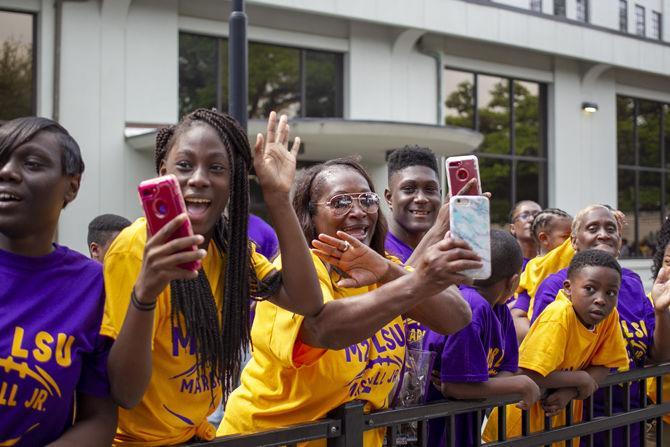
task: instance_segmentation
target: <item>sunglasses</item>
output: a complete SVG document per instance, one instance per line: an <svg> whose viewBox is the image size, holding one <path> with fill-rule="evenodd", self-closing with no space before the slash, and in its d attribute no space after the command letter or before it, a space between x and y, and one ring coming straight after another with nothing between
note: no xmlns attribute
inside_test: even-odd
<svg viewBox="0 0 670 447"><path fill-rule="evenodd" d="M375 192L365 192L364 193L342 194L335 195L325 202L317 203L313 203L313 205L320 205L327 206L335 216L342 216L350 212L353 207L354 201L357 201L359 206L365 213L370 214L376 213L379 208L380 198Z"/></svg>
<svg viewBox="0 0 670 447"><path fill-rule="evenodd" d="M520 220L526 222L524 221L533 220L540 213L538 212L530 212L526 211L521 213L515 217L514 217L513 221Z"/></svg>

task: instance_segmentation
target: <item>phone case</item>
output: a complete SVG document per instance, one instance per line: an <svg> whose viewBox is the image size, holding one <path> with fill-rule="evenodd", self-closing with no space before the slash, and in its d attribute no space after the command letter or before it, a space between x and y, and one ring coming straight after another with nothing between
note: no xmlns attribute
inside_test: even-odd
<svg viewBox="0 0 670 447"><path fill-rule="evenodd" d="M475 279L486 279L490 277L491 273L490 222L489 199L484 196L456 196L451 198L450 203L450 231L455 238L466 241L470 246L481 258L483 265L480 269L463 271L462 274Z"/></svg>
<svg viewBox="0 0 670 447"><path fill-rule="evenodd" d="M173 174L161 177L155 178L143 181L138 187L139 196L145 213L150 234L155 234L169 222L180 214L186 212L186 206L177 179ZM193 235L192 226L188 219L168 238L170 240ZM179 267L189 270L198 270L201 264L199 260L194 262L179 265ZM197 250L197 246L193 245L190 250Z"/></svg>
<svg viewBox="0 0 670 447"><path fill-rule="evenodd" d="M473 178L477 178L477 184L476 188L470 190L466 195L481 195L481 183L479 171L478 160L476 156L472 155L449 157L446 161L446 168L449 191L453 197Z"/></svg>

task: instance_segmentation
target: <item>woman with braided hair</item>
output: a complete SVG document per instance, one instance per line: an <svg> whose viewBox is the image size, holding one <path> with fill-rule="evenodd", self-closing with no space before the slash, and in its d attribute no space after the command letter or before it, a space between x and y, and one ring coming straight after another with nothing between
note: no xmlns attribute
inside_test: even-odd
<svg viewBox="0 0 670 447"><path fill-rule="evenodd" d="M181 444L193 438L211 440L215 432L206 419L237 382L243 353L249 342L249 298L266 299L297 314L315 315L324 304L309 251L288 197L295 172L296 155L300 143L297 137L291 151L287 150L289 128L285 115L278 120L274 111L269 116L266 138L258 134L253 163L272 219L275 224L281 250L288 259L281 274L249 244L247 237L248 207L248 171L252 161L246 133L232 117L212 110L198 109L174 126L162 130L157 134L155 160L158 174L176 174L186 203L187 213L177 217L154 235L147 235L146 220L142 217L121 233L109 249L103 266L108 297L101 332L115 339L109 358L109 372L112 395L121 407L115 443L147 446ZM169 241L167 237L189 218L195 235ZM202 259L202 268L196 272L183 269L178 265ZM182 251L193 245L200 247L195 251ZM229 219L222 217L227 206Z"/></svg>

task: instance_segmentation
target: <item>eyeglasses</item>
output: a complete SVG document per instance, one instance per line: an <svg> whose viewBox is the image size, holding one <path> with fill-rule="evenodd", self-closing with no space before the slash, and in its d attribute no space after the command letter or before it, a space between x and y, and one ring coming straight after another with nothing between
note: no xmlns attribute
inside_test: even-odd
<svg viewBox="0 0 670 447"><path fill-rule="evenodd" d="M313 203L313 205L320 205L327 206L335 216L342 216L350 212L353 207L354 201L357 201L359 206L365 213L370 214L376 213L379 208L380 198L375 192L365 192L364 193L340 194L331 197L328 201L320 203Z"/></svg>
<svg viewBox="0 0 670 447"><path fill-rule="evenodd" d="M536 211L534 212L525 211L513 218L513 221L520 220L525 221L532 220L540 213Z"/></svg>

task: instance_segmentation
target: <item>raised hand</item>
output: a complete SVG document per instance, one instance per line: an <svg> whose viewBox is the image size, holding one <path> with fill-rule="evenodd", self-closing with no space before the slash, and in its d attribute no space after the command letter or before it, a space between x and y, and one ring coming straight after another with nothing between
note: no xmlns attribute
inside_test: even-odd
<svg viewBox="0 0 670 447"><path fill-rule="evenodd" d="M663 266L659 271L656 279L652 287L651 296L654 303L654 307L657 312L665 311L670 305L670 266Z"/></svg>
<svg viewBox="0 0 670 447"><path fill-rule="evenodd" d="M201 235L188 236L168 241L170 236L187 220L187 214L183 213L173 219L154 235L149 237L145 246L141 270L135 285L135 293L141 302L152 302L172 280L185 279L193 279L198 276L198 272L184 269L179 265L203 259L207 253L205 249L189 250L193 245L197 246L203 243L204 239Z"/></svg>
<svg viewBox="0 0 670 447"><path fill-rule="evenodd" d="M388 270L390 261L380 255L357 239L342 231L337 231L337 238L321 233L318 238L312 241L313 251L319 258L343 271L349 276L337 282L338 287L361 287L380 282Z"/></svg>
<svg viewBox="0 0 670 447"><path fill-rule="evenodd" d="M278 121L276 112L272 111L268 119L266 136L260 133L258 134L254 150L254 168L264 193L270 193L289 194L295 176L297 155L300 145L300 138L296 137L290 151L288 149L289 133L290 129L286 115L282 115Z"/></svg>

